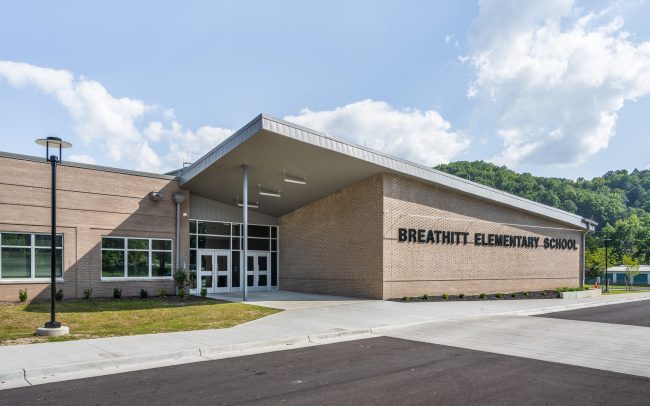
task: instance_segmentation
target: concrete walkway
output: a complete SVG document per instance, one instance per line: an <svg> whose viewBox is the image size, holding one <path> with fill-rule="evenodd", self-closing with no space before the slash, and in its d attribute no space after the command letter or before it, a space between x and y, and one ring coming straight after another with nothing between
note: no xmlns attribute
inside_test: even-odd
<svg viewBox="0 0 650 406"><path fill-rule="evenodd" d="M389 332L386 336L481 351L553 362L641 376L650 377L650 328L638 326L539 317L509 316L496 315L462 322L443 322L408 328Z"/></svg>
<svg viewBox="0 0 650 406"><path fill-rule="evenodd" d="M0 389L106 374L250 354L366 337L376 334L384 334L404 328L454 320L471 320L488 316L527 315L633 301L650 299L650 293L639 293L584 299L501 300L497 301L431 303L406 303L359 300L348 298L319 297L314 295L302 296L302 302L319 302L318 306L295 308L231 328L225 329L170 333L0 347ZM251 294L251 300L257 304L282 303L292 295L281 292L275 292L279 300L269 300L269 296Z"/></svg>
<svg viewBox="0 0 650 406"><path fill-rule="evenodd" d="M269 291L249 292L247 298L247 303L265 307L287 310L293 310L336 305L361 303L371 301L368 299L360 299L345 297L304 293L303 292L277 291ZM231 293L222 293L208 294L209 298L235 302L243 302L242 292L233 292Z"/></svg>

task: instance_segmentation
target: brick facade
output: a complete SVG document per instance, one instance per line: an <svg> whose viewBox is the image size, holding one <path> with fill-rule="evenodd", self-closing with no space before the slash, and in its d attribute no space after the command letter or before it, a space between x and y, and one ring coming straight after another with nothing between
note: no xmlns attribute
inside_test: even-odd
<svg viewBox="0 0 650 406"><path fill-rule="evenodd" d="M582 251L582 231L574 228L525 212L390 174L381 174L345 188L282 217L279 222L282 234L280 256L280 289L386 299L407 296L432 295L460 293L473 294L535 290L579 286ZM474 245L474 233L520 235L539 238L540 243L546 238L575 239L578 245L576 250L558 250L539 248L519 248ZM469 232L467 244L420 244L397 241L399 227L409 228Z"/></svg>
<svg viewBox="0 0 650 406"><path fill-rule="evenodd" d="M382 298L382 177L379 175L350 186L279 218L280 232L280 289L359 297Z"/></svg>
<svg viewBox="0 0 650 406"><path fill-rule="evenodd" d="M521 291L579 285L583 251L581 230L533 214L406 178L384 173L351 185L279 218L279 289L381 299L409 296L463 293L470 294ZM123 289L123 296L136 296L142 287L155 295L160 288L173 291L172 280L101 280L101 236L160 238L173 240L174 249L180 248L182 265L189 262L189 216L181 217L181 240L178 247L175 240L175 206L172 195L179 190L177 181L168 176L150 175L79 165L61 165L58 170L58 232L64 235L64 281L57 284L67 298L81 298L85 289L93 289L93 297L111 296L114 286ZM0 156L0 232L49 233L50 211L50 167L44 160ZM529 236L533 238L559 238L576 240L577 250L562 250L474 245L474 233ZM427 244L398 241L398 228L467 232L467 244ZM0 281L0 301L17 301L19 289L27 289L30 300L49 299L49 281L42 280L19 283L5 279ZM151 191L162 191L165 199L155 203L148 197ZM189 213L190 197L188 192L181 211Z"/></svg>
<svg viewBox="0 0 650 406"><path fill-rule="evenodd" d="M176 210L172 195L179 190L177 182L170 177L129 173L104 169L65 164L58 167L57 208L58 232L64 235L64 282L57 282L57 287L62 289L66 298L82 297L84 289L93 289L94 297L111 296L114 287L123 288L123 296L136 296L142 287L155 295L160 287L170 292L174 289L172 280L126 281L101 281L101 236L161 238L173 240L173 249L177 246L175 239L175 222ZM43 160L0 157L0 232L50 233L50 165ZM27 283L18 283L5 279L0 281L0 301L17 301L19 289L27 288L30 300L49 299L49 281L31 281ZM181 217L181 264L188 262L189 243L188 238L188 217ZM151 191L162 191L165 197L157 203L148 198ZM189 212L189 192L181 210Z"/></svg>
<svg viewBox="0 0 650 406"><path fill-rule="evenodd" d="M559 288L564 286L575 287L580 284L580 266L582 254L582 232L574 228L531 214L404 178L387 174L383 176L384 233L383 240L384 298L421 295L425 293L434 295L464 293L468 294L508 292ZM491 234L522 235L540 238L540 243L546 238L576 239L577 250L559 250L539 248L526 248L487 246L476 246L473 239L476 233ZM469 232L468 244L419 244L398 241L398 227Z"/></svg>

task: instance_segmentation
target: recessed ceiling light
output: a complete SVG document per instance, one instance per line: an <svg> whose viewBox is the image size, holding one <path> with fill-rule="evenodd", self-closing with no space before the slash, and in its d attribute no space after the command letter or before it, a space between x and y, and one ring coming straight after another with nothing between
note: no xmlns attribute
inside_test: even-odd
<svg viewBox="0 0 650 406"><path fill-rule="evenodd" d="M285 169L284 174L284 180L285 182L299 184L306 185L306 178L304 177L300 177L289 175L287 174Z"/></svg>
<svg viewBox="0 0 650 406"><path fill-rule="evenodd" d="M281 191L275 191L264 189L261 186L261 184L258 184L259 190L259 195L274 197L281 197Z"/></svg>
<svg viewBox="0 0 650 406"><path fill-rule="evenodd" d="M249 208L255 208L255 209L259 208L259 202L251 203L250 201L247 206ZM236 197L237 205L239 207L243 207L243 202L240 202L239 200L239 196Z"/></svg>

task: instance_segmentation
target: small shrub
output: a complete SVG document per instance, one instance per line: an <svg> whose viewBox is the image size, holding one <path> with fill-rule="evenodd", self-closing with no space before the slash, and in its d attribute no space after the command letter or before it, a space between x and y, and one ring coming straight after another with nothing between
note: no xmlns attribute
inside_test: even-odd
<svg viewBox="0 0 650 406"><path fill-rule="evenodd" d="M425 301L429 301L429 295L425 293L425 295L424 293L421 297L421 299Z"/></svg>
<svg viewBox="0 0 650 406"><path fill-rule="evenodd" d="M204 299L207 295L207 288L202 288L200 292L200 294Z"/></svg>
<svg viewBox="0 0 650 406"><path fill-rule="evenodd" d="M448 300L448 295L445 293L442 294L442 299L444 300Z"/></svg>
<svg viewBox="0 0 650 406"><path fill-rule="evenodd" d="M502 296L502 294L500 293L498 293L494 296L498 299L500 299Z"/></svg>
<svg viewBox="0 0 650 406"><path fill-rule="evenodd" d="M479 296L480 299L484 299L486 298L486 294L485 293L481 293Z"/></svg>
<svg viewBox="0 0 650 406"><path fill-rule="evenodd" d="M547 295L545 291L541 291L540 294L542 296L546 296Z"/></svg>
<svg viewBox="0 0 650 406"><path fill-rule="evenodd" d="M510 297L512 298L516 298L517 296L517 294L513 292L514 293L511 293Z"/></svg>
<svg viewBox="0 0 650 406"><path fill-rule="evenodd" d="M140 298L145 299L147 299L149 295L148 291L145 289L141 289L140 292Z"/></svg>
<svg viewBox="0 0 650 406"><path fill-rule="evenodd" d="M161 298L165 298L168 294L167 290L162 288L160 288L159 290L158 288L158 293Z"/></svg>
<svg viewBox="0 0 650 406"><path fill-rule="evenodd" d="M63 300L64 296L63 290L61 289L60 289L56 292L55 297L56 301L60 301Z"/></svg>
<svg viewBox="0 0 650 406"><path fill-rule="evenodd" d="M402 301L408 302L410 301L410 297L406 296L405 295L402 299Z"/></svg>
<svg viewBox="0 0 650 406"><path fill-rule="evenodd" d="M85 289L83 292L83 296L85 300L89 300L91 297L93 290L93 289L88 288L90 289Z"/></svg>
<svg viewBox="0 0 650 406"><path fill-rule="evenodd" d="M20 289L19 292L19 301L25 303L28 297L27 290L25 289Z"/></svg>
<svg viewBox="0 0 650 406"><path fill-rule="evenodd" d="M178 295L181 300L185 300L187 296L187 294L185 288L179 288L178 293Z"/></svg>
<svg viewBox="0 0 650 406"><path fill-rule="evenodd" d="M185 290L186 286L188 283L189 279L188 274L183 268L179 268L176 273L174 278L178 289L179 296L181 296L180 291L182 290L180 289Z"/></svg>
<svg viewBox="0 0 650 406"><path fill-rule="evenodd" d="M526 297L530 296L529 295L529 293L530 292L527 291L523 292L523 296Z"/></svg>
<svg viewBox="0 0 650 406"><path fill-rule="evenodd" d="M115 287L113 290L113 298L116 299L120 299L122 295L122 289Z"/></svg>
<svg viewBox="0 0 650 406"><path fill-rule="evenodd" d="M463 299L465 296L465 294L463 293L459 293L458 296L459 299Z"/></svg>

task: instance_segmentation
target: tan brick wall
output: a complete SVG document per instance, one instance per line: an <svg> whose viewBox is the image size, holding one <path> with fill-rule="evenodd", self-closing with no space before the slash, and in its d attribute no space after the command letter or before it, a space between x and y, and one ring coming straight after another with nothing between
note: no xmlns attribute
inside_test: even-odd
<svg viewBox="0 0 650 406"><path fill-rule="evenodd" d="M383 241L384 263L384 298L449 293L489 293L534 290L579 285L582 233L568 226L530 214L450 191L393 175L384 174L384 237ZM540 238L540 245L545 237L555 237L575 239L578 244L578 250L562 250L502 247L474 246L474 233L522 235ZM469 244L463 245L422 244L397 241L399 227L409 228L469 232Z"/></svg>
<svg viewBox="0 0 650 406"><path fill-rule="evenodd" d="M343 189L284 216L279 219L280 231L280 289L291 290L349 296L378 298L382 298L382 175L368 179Z"/></svg>
<svg viewBox="0 0 650 406"><path fill-rule="evenodd" d="M280 218L280 289L351 296L389 299L404 296L434 295L462 293L471 294L535 290L579 286L582 249L582 234L579 230L538 216L390 174L381 174L357 183ZM577 250L474 246L474 233L520 235L539 238L540 245L546 237L576 239ZM469 232L467 245L422 244L398 242L397 235L399 227L464 232Z"/></svg>
<svg viewBox="0 0 650 406"><path fill-rule="evenodd" d="M170 281L151 281L101 282L101 236L108 235L175 239L175 204L171 195L178 190L177 182L173 180L64 165L58 168L57 220L59 233L64 234L64 282L57 285L64 290L65 297L81 297L84 289L92 288L94 296L110 296L114 287L123 288L123 296L137 295L141 287L155 295L160 287L171 291L174 284ZM50 167L47 163L28 160L0 157L0 231L39 232L49 233L50 215ZM16 301L20 288L27 288L30 299L49 299L49 283L16 284L3 279L0 283L0 301ZM188 217L181 218L181 264L189 261ZM164 191L164 199L158 203L149 199L150 191ZM189 192L181 210L189 213Z"/></svg>

